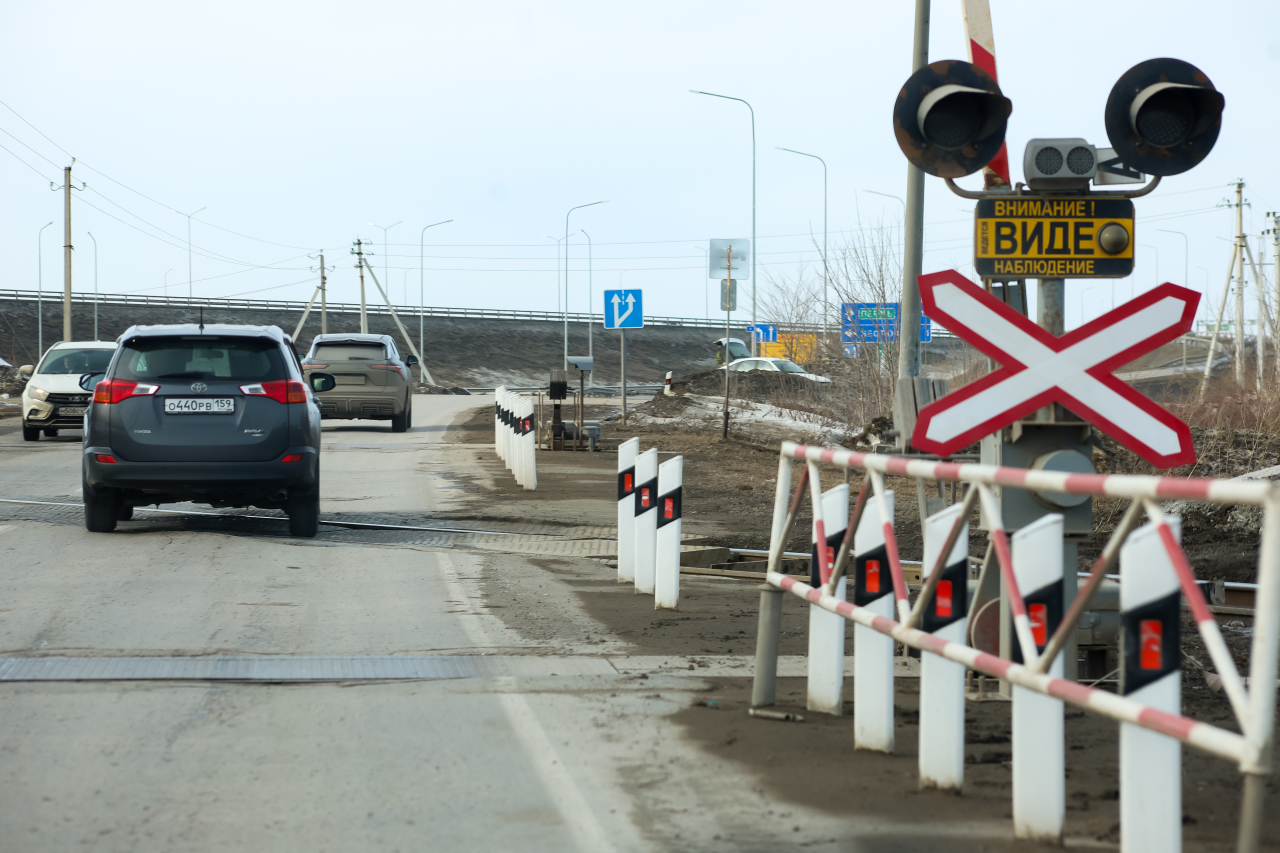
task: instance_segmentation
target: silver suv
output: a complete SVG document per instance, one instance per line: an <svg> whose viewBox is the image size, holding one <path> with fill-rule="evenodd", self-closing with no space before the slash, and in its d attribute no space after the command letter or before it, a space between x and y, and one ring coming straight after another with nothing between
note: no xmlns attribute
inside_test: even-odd
<svg viewBox="0 0 1280 853"><path fill-rule="evenodd" d="M322 371L335 377L336 385L332 390L317 394L323 419L356 419L391 420L392 432L406 432L411 424L412 388L410 368L419 362L412 354L402 358L392 338L386 335L356 334L330 334L316 336L302 365L305 372Z"/></svg>

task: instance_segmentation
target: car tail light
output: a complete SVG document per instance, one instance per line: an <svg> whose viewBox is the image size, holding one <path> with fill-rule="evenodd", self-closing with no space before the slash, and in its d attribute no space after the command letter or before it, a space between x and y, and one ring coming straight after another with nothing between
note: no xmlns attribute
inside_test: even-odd
<svg viewBox="0 0 1280 853"><path fill-rule="evenodd" d="M118 462L118 460L112 456L107 454L96 454L96 462L102 463L113 464Z"/></svg>
<svg viewBox="0 0 1280 853"><path fill-rule="evenodd" d="M401 369L399 365L391 364L374 364L372 365L367 365L371 368L390 370L400 373Z"/></svg>
<svg viewBox="0 0 1280 853"><path fill-rule="evenodd" d="M94 398L94 403L103 404L110 404L119 403L130 397L155 395L161 386L118 379L112 379L99 382L95 387Z"/></svg>
<svg viewBox="0 0 1280 853"><path fill-rule="evenodd" d="M276 380L263 383L240 386L241 392L247 396L264 396L283 404L288 403L305 403L307 399L306 388L302 382L291 380Z"/></svg>
<svg viewBox="0 0 1280 853"><path fill-rule="evenodd" d="M300 462L303 458L302 454L289 454L284 456L281 460L283 463Z"/></svg>

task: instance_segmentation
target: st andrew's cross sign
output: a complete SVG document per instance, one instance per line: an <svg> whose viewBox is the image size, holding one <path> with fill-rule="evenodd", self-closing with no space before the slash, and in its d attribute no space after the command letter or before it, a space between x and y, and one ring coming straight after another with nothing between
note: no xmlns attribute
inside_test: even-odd
<svg viewBox="0 0 1280 853"><path fill-rule="evenodd" d="M1196 461L1189 426L1112 374L1114 370L1190 331L1200 294L1168 282L1060 337L1054 336L953 270L918 277L924 312L1003 367L922 408L912 438L913 446L945 457L1052 402L1060 403L1155 466L1166 469Z"/></svg>

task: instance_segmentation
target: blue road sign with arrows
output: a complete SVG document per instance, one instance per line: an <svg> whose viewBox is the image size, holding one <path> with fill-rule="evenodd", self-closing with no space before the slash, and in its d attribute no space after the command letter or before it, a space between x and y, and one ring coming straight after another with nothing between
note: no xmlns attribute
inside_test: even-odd
<svg viewBox="0 0 1280 853"><path fill-rule="evenodd" d="M609 329L631 329L643 327L643 313L642 290L604 290L605 305L604 316L604 328Z"/></svg>
<svg viewBox="0 0 1280 853"><path fill-rule="evenodd" d="M755 324L746 326L746 331L750 333L754 332L758 341L763 343L767 342L772 343L777 342L778 338L778 330L776 324Z"/></svg>

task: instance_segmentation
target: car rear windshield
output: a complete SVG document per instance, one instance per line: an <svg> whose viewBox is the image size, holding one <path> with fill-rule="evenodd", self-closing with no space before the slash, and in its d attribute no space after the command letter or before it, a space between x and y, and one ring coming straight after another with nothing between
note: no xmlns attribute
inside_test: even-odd
<svg viewBox="0 0 1280 853"><path fill-rule="evenodd" d="M387 356L383 344L376 344L335 343L333 344L317 344L310 360L322 362L339 361L376 361L385 360Z"/></svg>
<svg viewBox="0 0 1280 853"><path fill-rule="evenodd" d="M202 336L198 338L161 337L136 339L126 343L115 371L115 378L138 381L189 380L212 380L232 382L259 382L288 378L287 369L278 344L272 340L259 338Z"/></svg>
<svg viewBox="0 0 1280 853"><path fill-rule="evenodd" d="M36 372L42 374L69 374L78 375L86 373L105 373L114 354L114 349L74 349L69 348L52 350L46 354L44 361Z"/></svg>

